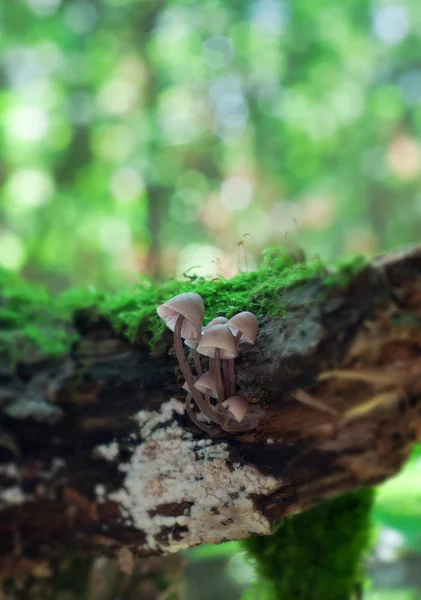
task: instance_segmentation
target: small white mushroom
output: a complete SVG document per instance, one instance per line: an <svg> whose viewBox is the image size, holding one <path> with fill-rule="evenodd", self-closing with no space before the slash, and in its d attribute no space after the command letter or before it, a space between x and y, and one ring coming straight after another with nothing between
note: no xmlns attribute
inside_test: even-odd
<svg viewBox="0 0 421 600"><path fill-rule="evenodd" d="M224 401L223 405L233 416L237 422L241 423L247 413L249 406L249 402L244 397L240 396L233 396Z"/></svg>

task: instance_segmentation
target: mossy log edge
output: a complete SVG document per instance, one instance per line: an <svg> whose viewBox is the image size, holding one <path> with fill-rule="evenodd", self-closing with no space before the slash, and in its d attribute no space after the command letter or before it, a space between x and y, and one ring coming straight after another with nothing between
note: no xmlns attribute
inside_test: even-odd
<svg viewBox="0 0 421 600"><path fill-rule="evenodd" d="M278 291L283 314L260 316L260 333L255 346L242 346L236 369L240 392L264 409L264 418L258 429L238 436L228 435L210 439L194 427L184 413L182 384L169 333L153 351L140 335L131 343L107 319L89 310L75 311L72 325L77 338L67 355L54 359L25 356L12 366L0 365L0 570L4 572L17 557L34 564L73 550L95 556L127 547L139 556L175 552L201 543L216 543L269 532L287 515L295 514L341 493L380 482L400 470L421 432L421 247L377 258L354 275L347 284L324 288L320 277Z"/></svg>

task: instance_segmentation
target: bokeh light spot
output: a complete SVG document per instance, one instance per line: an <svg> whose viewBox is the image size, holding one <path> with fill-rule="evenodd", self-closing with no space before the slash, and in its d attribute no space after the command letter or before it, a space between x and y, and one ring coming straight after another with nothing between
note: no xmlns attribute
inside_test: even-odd
<svg viewBox="0 0 421 600"><path fill-rule="evenodd" d="M108 80L100 92L98 98L98 104L104 111L112 115L123 115L132 109L137 103L139 99L139 90L132 82L127 79L121 78L113 78L115 79Z"/></svg>
<svg viewBox="0 0 421 600"><path fill-rule="evenodd" d="M221 201L229 210L234 212L241 211L247 208L251 202L253 197L253 188L249 181L248 181L242 177L234 176L222 183L221 188Z"/></svg>
<svg viewBox="0 0 421 600"><path fill-rule="evenodd" d="M187 143L192 141L197 138L203 125L200 113L201 102L190 93L187 89L181 88L176 88L166 91L161 95L158 116L160 125L167 138L167 142L174 145Z"/></svg>
<svg viewBox="0 0 421 600"><path fill-rule="evenodd" d="M27 208L33 208L41 206L45 204L50 200L54 190L54 185L50 176L47 172L34 168L24 168L16 170L12 173L7 183L7 188L8 194L16 207Z"/></svg>
<svg viewBox="0 0 421 600"><path fill-rule="evenodd" d="M37 106L31 106L30 105L13 108L6 114L6 126L12 137L25 141L32 142L38 141L46 135L48 128L48 119L46 111Z"/></svg>
<svg viewBox="0 0 421 600"><path fill-rule="evenodd" d="M406 180L410 180L418 176L421 171L421 149L419 144L411 137L404 135L400 135L391 142L387 150L387 162L391 170L400 178Z"/></svg>
<svg viewBox="0 0 421 600"><path fill-rule="evenodd" d="M373 18L373 30L377 37L382 41L389 44L396 44L405 38L409 31L409 22L408 15L404 7L399 5L386 5L375 10Z"/></svg>
<svg viewBox="0 0 421 600"><path fill-rule="evenodd" d="M93 141L93 148L96 155L101 158L115 162L119 162L127 158L133 152L136 145L136 138L133 130L126 126L120 125L104 126L99 128L94 132Z"/></svg>
<svg viewBox="0 0 421 600"><path fill-rule="evenodd" d="M260 29L266 33L277 35L279 35L283 33L288 20L288 15L285 2L278 0L256 0L254 3L252 19L254 24Z"/></svg>
<svg viewBox="0 0 421 600"><path fill-rule="evenodd" d="M399 78L399 86L402 91L406 101L411 105L421 104L421 70L413 70L406 73Z"/></svg>
<svg viewBox="0 0 421 600"><path fill-rule="evenodd" d="M49 16L55 13L60 5L62 0L27 0L27 3L30 9L36 14L41 17L45 16Z"/></svg>
<svg viewBox="0 0 421 600"><path fill-rule="evenodd" d="M123 252L130 248L132 241L132 236L130 227L127 221L123 219L115 217L106 218L102 223L99 224L99 237L102 247L111 254Z"/></svg>
<svg viewBox="0 0 421 600"><path fill-rule="evenodd" d="M346 231L345 235L343 251L351 253L358 252L365 252L372 253L378 249L378 240L374 231L369 226L361 225L351 227Z"/></svg>
<svg viewBox="0 0 421 600"><path fill-rule="evenodd" d="M300 223L300 227L310 230L323 230L328 228L335 220L336 213L334 200L330 196L322 195L313 195L301 201L302 207Z"/></svg>
<svg viewBox="0 0 421 600"><path fill-rule="evenodd" d="M77 34L85 34L90 32L94 27L97 21L98 17L97 11L94 5L86 0L75 0L67 6L64 19L67 27Z"/></svg>
<svg viewBox="0 0 421 600"><path fill-rule="evenodd" d="M229 67L234 57L234 52L231 41L228 37L217 35L219 36L213 36L203 42L202 49L203 57L205 61L211 68L217 69Z"/></svg>
<svg viewBox="0 0 421 600"><path fill-rule="evenodd" d="M229 139L237 137L243 130L247 122L249 115L249 111L243 91L241 79L237 76L233 75L227 75L220 78L211 85L209 92L209 99L215 111L215 131L220 138L225 139Z"/></svg>
<svg viewBox="0 0 421 600"><path fill-rule="evenodd" d="M191 243L184 247L181 251L178 258L177 270L180 275L190 269L189 273L201 276L225 276L228 267L226 259L222 250L214 245L199 244Z"/></svg>
<svg viewBox="0 0 421 600"><path fill-rule="evenodd" d="M23 243L17 235L9 231L0 231L0 265L6 268L13 269L13 270L18 269L22 266L25 260L25 251Z"/></svg>
<svg viewBox="0 0 421 600"><path fill-rule="evenodd" d="M111 192L117 201L123 203L130 203L136 201L144 190L144 182L138 170L132 167L123 167L114 172L111 178L110 187Z"/></svg>

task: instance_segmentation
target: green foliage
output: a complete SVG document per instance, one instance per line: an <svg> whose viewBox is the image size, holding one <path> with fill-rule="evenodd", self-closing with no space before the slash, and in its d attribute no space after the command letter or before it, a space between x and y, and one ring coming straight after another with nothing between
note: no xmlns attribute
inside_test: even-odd
<svg viewBox="0 0 421 600"><path fill-rule="evenodd" d="M113 291L142 272L154 279L182 273L187 263L201 265L200 273L235 271L244 263L243 249L252 265L262 248L282 243L286 233L298 230L302 247L328 261L351 250L373 251L418 240L421 214L419 201L421 110L418 99L420 30L416 26L419 0L406 0L396 5L345 0L339 6L330 0L248 1L203 0L200 4L186 1L86 0L73 2L32 0L27 2L3 2L2 11L5 26L0 40L1 68L0 98L1 134L0 264L16 269L56 290L75 285L95 285Z"/></svg>
<svg viewBox="0 0 421 600"><path fill-rule="evenodd" d="M400 473L379 486L374 512L374 518L378 524L396 531L402 535L402 546L407 551L421 552L421 496L420 473L421 445L417 444L412 454L412 458Z"/></svg>
<svg viewBox="0 0 421 600"><path fill-rule="evenodd" d="M241 542L235 541L232 541L219 544L206 544L193 547L186 551L184 551L189 561L203 561L212 560L220 558L229 558L240 551L242 547Z"/></svg>
<svg viewBox="0 0 421 600"><path fill-rule="evenodd" d="M244 600L328 600L350 600L352 593L365 580L362 568L364 555L371 539L371 512L374 494L371 488L350 493L331 500L298 515L288 518L282 523L277 532L270 536L254 536L243 542L244 546L255 562L260 579L256 588L247 592Z"/></svg>

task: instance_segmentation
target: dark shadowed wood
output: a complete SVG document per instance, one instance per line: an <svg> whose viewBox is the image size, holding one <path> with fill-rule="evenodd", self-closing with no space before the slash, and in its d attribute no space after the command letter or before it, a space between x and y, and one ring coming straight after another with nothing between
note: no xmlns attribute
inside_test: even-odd
<svg viewBox="0 0 421 600"><path fill-rule="evenodd" d="M184 415L182 384L169 335L153 355L142 341L132 344L116 333L107 321L82 312L75 315L74 325L80 336L67 357L55 362L28 356L15 365L0 365L0 568L4 574L22 559L38 564L74 552L112 556L126 546L140 556L172 552L200 543L215 543L245 537L251 533L269 533L275 522L344 491L382 481L400 469L421 431L421 248L376 259L344 288L333 288L321 297L321 281L312 281L298 288L280 291L279 302L287 308L283 317L263 317L256 346L243 346L235 367L241 392L265 411L260 428L237 437L229 434L210 440Z"/></svg>

